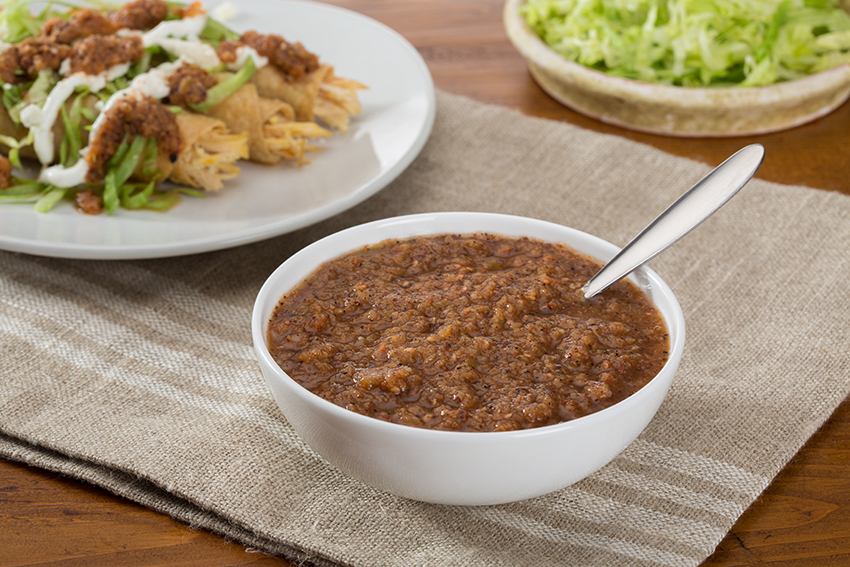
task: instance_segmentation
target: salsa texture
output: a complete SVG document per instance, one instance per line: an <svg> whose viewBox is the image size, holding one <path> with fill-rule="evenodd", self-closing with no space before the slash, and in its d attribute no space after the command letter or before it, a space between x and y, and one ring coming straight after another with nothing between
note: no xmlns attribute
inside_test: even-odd
<svg viewBox="0 0 850 567"><path fill-rule="evenodd" d="M639 390L659 372L668 358L669 339L665 322L649 298L630 281L622 281L590 300L583 299L580 288L602 266L598 261L562 245L526 238L510 238L488 234L449 234L383 242L326 263L279 302L269 321L267 342L273 358L290 377L313 393L351 411L382 420L416 427L457 431L502 431L534 428L568 421L613 405Z"/></svg>

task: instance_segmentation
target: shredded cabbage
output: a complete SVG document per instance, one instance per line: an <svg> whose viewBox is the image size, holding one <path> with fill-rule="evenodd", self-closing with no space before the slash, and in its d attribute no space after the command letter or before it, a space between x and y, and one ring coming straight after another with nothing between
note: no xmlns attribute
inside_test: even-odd
<svg viewBox="0 0 850 567"><path fill-rule="evenodd" d="M530 0L521 7L521 15L548 46L567 59L613 75L646 82L691 87L722 86L761 86L802 77L850 61L850 14L838 8L836 0Z"/></svg>

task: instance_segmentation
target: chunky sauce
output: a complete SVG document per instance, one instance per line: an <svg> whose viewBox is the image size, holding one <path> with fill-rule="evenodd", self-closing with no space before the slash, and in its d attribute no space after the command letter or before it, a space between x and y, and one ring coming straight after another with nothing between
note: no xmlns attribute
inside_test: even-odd
<svg viewBox="0 0 850 567"><path fill-rule="evenodd" d="M563 246L530 239L479 234L435 236L384 242L324 264L295 290L280 300L269 322L268 339L272 356L288 375L312 392L344 408L382 420L424 428L465 431L498 431L532 428L564 422L613 405L645 386L666 363L669 343L666 326L650 299L631 282L623 281L590 300L584 300L579 289L601 266L597 261Z"/></svg>

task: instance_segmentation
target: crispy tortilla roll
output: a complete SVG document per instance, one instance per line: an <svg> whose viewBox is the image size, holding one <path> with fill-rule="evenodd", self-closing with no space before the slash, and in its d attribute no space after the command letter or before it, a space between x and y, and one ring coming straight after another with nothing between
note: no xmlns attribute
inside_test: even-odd
<svg viewBox="0 0 850 567"><path fill-rule="evenodd" d="M330 136L331 133L314 122L297 122L284 120L278 115L274 115L263 124L263 133L271 150L287 159L298 159L298 165L310 162L305 156L305 151L317 151L321 148L308 144L308 139L313 139Z"/></svg>
<svg viewBox="0 0 850 567"><path fill-rule="evenodd" d="M284 74L274 67L270 65L261 68L253 75L251 82L256 85L258 93L262 97L281 100L291 105L295 112L295 120L304 122L313 120L313 114L316 100L318 96L320 87L326 76L333 69L328 65L320 65L318 69L309 73L300 79L296 80L288 80Z"/></svg>
<svg viewBox="0 0 850 567"><path fill-rule="evenodd" d="M336 76L332 67L320 85L313 112L314 116L333 128L341 132L347 132L351 116L361 113L361 106L357 96L357 91L368 87L356 81Z"/></svg>
<svg viewBox="0 0 850 567"><path fill-rule="evenodd" d="M330 136L330 132L312 122L293 122L295 112L288 103L280 100L260 97L254 84L248 82L224 101L210 109L208 115L222 120L230 131L248 133L249 159L254 162L266 164L276 164L285 159L297 159L299 165L305 161L304 152L316 148L307 144L307 138L311 139Z"/></svg>
<svg viewBox="0 0 850 567"><path fill-rule="evenodd" d="M246 133L232 134L223 122L214 118L183 111L176 116L182 143L177 161L172 163L167 155L161 154L157 159L158 171L154 176L160 179L166 179L193 187L213 191L221 189L224 181L237 177L240 170L236 163L240 159L247 159L249 153L248 146L248 137ZM21 139L26 135L26 129L12 121L4 107L0 104L0 133ZM55 150L54 156L59 157L59 148L65 132L63 122L59 119L53 127ZM36 158L32 145L21 149L20 156L27 158ZM83 104L93 109L98 98L92 96L85 99ZM84 147L88 142L88 130L82 129L81 134ZM140 175L133 176L142 179Z"/></svg>
<svg viewBox="0 0 850 567"><path fill-rule="evenodd" d="M213 117L186 112L182 112L176 115L182 141L182 147L176 162L172 164L161 156L159 161L161 172L171 181L206 190L213 191L221 189L224 181L238 177L240 169L235 163L240 159L247 159L249 154L248 133L231 133L222 121Z"/></svg>

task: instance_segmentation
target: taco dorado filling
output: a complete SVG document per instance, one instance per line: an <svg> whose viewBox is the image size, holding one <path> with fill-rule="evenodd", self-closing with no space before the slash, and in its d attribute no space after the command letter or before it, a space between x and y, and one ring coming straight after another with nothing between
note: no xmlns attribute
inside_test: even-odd
<svg viewBox="0 0 850 567"><path fill-rule="evenodd" d="M36 210L46 211L63 198L72 198L83 213L113 212L118 208L168 209L178 201L181 193L200 194L184 187L162 191L158 182L168 181L203 191L217 191L239 174L239 159L268 164L288 162L298 165L309 163L305 153L319 149L309 141L333 135L332 131L347 131L351 116L360 113L357 91L366 87L355 81L334 76L333 69L299 43L290 43L278 35L250 31L239 35L209 17L199 1L184 7L159 0L135 0L114 11L88 7L31 15L28 0L8 0L1 9L0 78L4 103L0 108L0 146L8 157L0 157L0 200L36 200ZM42 167L35 181L15 176L12 166L23 169L21 158L37 159Z"/></svg>

